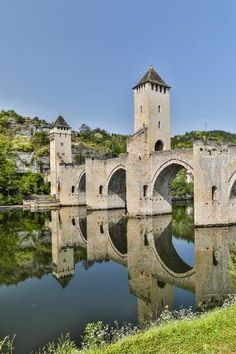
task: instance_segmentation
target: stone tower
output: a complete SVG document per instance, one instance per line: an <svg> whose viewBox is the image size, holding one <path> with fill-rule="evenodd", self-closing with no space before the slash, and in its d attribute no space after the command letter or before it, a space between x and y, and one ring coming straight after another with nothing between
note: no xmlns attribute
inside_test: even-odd
<svg viewBox="0 0 236 354"><path fill-rule="evenodd" d="M170 149L170 141L171 137L170 130L170 86L167 85L151 66L149 69L137 85L133 87L134 91L134 127L135 133L145 126L148 132L148 142L149 152L154 151L166 150Z"/></svg>
<svg viewBox="0 0 236 354"><path fill-rule="evenodd" d="M62 116L59 116L55 122L51 131L50 132L50 173L51 191L51 195L57 197L58 199L60 187L59 170L59 164L64 162L65 164L72 163L71 134L71 129Z"/></svg>

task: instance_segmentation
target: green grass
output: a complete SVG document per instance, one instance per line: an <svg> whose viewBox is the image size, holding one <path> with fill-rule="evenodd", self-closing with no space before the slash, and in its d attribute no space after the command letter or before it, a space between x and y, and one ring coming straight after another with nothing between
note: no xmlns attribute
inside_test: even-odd
<svg viewBox="0 0 236 354"><path fill-rule="evenodd" d="M197 353L216 354L223 354L236 353L236 305L229 306L231 307L216 310L192 320L181 320L168 323L159 327L153 327L146 331L126 338L113 344L107 346L102 349L93 349L86 351L86 354L98 354L102 353L107 354L147 354L151 353L172 354L193 354Z"/></svg>

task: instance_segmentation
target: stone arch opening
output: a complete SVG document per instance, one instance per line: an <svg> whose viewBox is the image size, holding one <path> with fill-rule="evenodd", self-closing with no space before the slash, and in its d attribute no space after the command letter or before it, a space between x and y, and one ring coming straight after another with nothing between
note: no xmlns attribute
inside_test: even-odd
<svg viewBox="0 0 236 354"><path fill-rule="evenodd" d="M158 140L155 145L154 150L156 151L160 151L164 150L164 144L162 140Z"/></svg>
<svg viewBox="0 0 236 354"><path fill-rule="evenodd" d="M119 255L123 257L127 255L127 250L128 246L127 241L127 218L122 218L124 219L120 219L117 223L110 222L109 225L109 232L110 240L114 249Z"/></svg>
<svg viewBox="0 0 236 354"><path fill-rule="evenodd" d="M153 214L159 214L168 213L172 212L172 202L180 200L191 200L193 197L193 185L194 181L191 167L180 161L174 161L170 163L159 172L156 177L153 186Z"/></svg>
<svg viewBox="0 0 236 354"><path fill-rule="evenodd" d="M86 173L84 172L81 177L78 185L78 193L86 193Z"/></svg>
<svg viewBox="0 0 236 354"><path fill-rule="evenodd" d="M120 167L113 173L109 181L108 186L108 208L126 208L126 171L124 168Z"/></svg>
<svg viewBox="0 0 236 354"><path fill-rule="evenodd" d="M229 198L232 199L236 199L236 180L235 180L231 188Z"/></svg>

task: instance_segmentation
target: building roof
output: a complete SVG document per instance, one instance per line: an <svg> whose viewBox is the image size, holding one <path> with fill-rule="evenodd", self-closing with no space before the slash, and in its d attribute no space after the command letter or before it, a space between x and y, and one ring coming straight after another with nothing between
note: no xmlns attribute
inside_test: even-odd
<svg viewBox="0 0 236 354"><path fill-rule="evenodd" d="M63 127L70 128L70 127L65 120L61 115L59 115L55 122L53 126L56 127Z"/></svg>
<svg viewBox="0 0 236 354"><path fill-rule="evenodd" d="M143 77L133 88L134 89L139 86L148 82L164 86L167 88L171 88L170 87L159 75L155 70L153 67L150 67Z"/></svg>

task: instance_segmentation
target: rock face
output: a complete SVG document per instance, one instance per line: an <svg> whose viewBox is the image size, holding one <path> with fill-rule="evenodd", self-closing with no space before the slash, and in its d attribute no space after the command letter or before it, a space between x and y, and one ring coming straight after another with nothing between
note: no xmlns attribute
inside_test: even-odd
<svg viewBox="0 0 236 354"><path fill-rule="evenodd" d="M49 136L52 125L44 120L37 118L22 117L13 111L0 111L0 133L9 136L14 146L14 153L18 172L23 173L30 171L35 172L40 172L44 173L50 171L49 146ZM72 139L73 143L72 147L72 162L75 164L79 164L84 163L85 159L89 157L98 159L103 158L112 158L112 153L110 149L104 147L90 146L83 142L75 142L75 137L78 132L72 131ZM41 146L35 142L39 136L44 137L48 141ZM4 120L5 125L2 124Z"/></svg>

